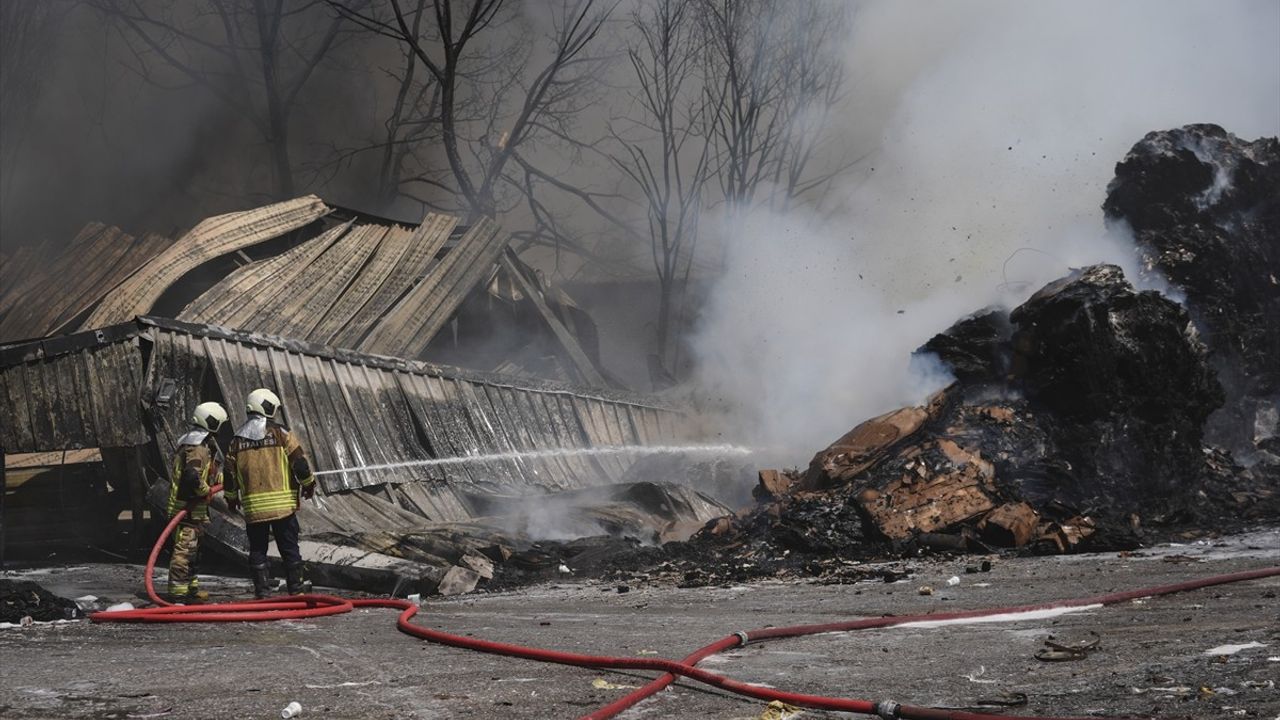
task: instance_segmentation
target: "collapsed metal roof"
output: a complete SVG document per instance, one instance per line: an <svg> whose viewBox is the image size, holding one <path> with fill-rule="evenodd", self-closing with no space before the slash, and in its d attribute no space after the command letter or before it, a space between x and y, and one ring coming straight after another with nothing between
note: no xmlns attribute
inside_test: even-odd
<svg viewBox="0 0 1280 720"><path fill-rule="evenodd" d="M600 386L606 384L603 374L581 346L564 303L543 288L516 257L503 257L509 239L489 218L461 228L455 216L429 213L415 226L328 205L313 195L208 218L174 241L155 234L136 239L115 228L92 224L51 264L40 263L41 248L24 247L16 257L7 258L2 269L8 291L0 296L0 338L13 341L73 330L102 328L143 315L158 315L386 355L421 358L437 335L456 315L469 295L499 275L522 290L563 355L559 373L567 379Z"/></svg>
<svg viewBox="0 0 1280 720"><path fill-rule="evenodd" d="M117 228L94 222L84 227L69 246L51 261L46 261L40 249L27 245L21 247L0 265L0 324L0 338L24 339L51 335L67 328L75 329L74 320L102 299L107 293L133 275L173 242L169 237L151 233L136 238Z"/></svg>

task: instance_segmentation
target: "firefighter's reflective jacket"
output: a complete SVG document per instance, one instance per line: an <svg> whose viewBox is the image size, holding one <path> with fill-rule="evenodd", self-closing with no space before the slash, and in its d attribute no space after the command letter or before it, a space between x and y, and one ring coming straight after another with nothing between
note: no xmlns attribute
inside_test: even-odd
<svg viewBox="0 0 1280 720"><path fill-rule="evenodd" d="M224 493L228 500L239 500L247 523L267 522L287 517L295 512L299 505L299 489L315 483L305 452L293 434L283 427L257 415L251 415L250 419L238 429L228 449Z"/></svg>
<svg viewBox="0 0 1280 720"><path fill-rule="evenodd" d="M174 458L167 509L170 517L186 507L191 501L201 499L207 500L196 504L189 514L189 519L198 522L208 520L209 515L207 499L211 486L218 483L223 459L214 434L196 428L179 438Z"/></svg>

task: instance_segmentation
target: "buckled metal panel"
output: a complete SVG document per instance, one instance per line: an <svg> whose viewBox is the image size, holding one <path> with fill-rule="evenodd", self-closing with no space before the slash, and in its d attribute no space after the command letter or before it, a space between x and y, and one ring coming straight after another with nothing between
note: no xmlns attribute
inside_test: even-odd
<svg viewBox="0 0 1280 720"><path fill-rule="evenodd" d="M125 321L149 311L165 290L187 273L209 260L277 237L308 224L329 212L329 208L316 196L308 196L247 211L227 214L206 219L156 256L141 269L104 298L83 325L88 328Z"/></svg>
<svg viewBox="0 0 1280 720"><path fill-rule="evenodd" d="M137 339L131 336L98 343L90 332L67 339L83 342L71 351L32 357L0 368L0 396L4 401L0 411L0 443L7 452L32 452L93 447L124 447L145 443L149 436L144 425L139 400L142 368Z"/></svg>
<svg viewBox="0 0 1280 720"><path fill-rule="evenodd" d="M519 492L532 487L545 490L574 488L618 481L631 465L630 457L565 454L543 457L491 457L529 451L621 445L669 440L674 427L664 427L657 418L672 411L532 382L526 388L511 379L483 377L426 364L397 361L370 356L367 364L350 352L335 357L314 346L277 340L241 333L229 338L211 330L191 343L186 332L157 327L157 357L167 355L158 348L186 348L196 356L187 365L208 361L235 418L244 417L240 399L255 387L272 387L284 401L283 419L306 443L319 470L353 469L321 478L328 492L387 484L417 483L429 486L443 482L474 492ZM473 462L389 468L368 467L441 458L484 457ZM396 502L456 505L451 499L399 497Z"/></svg>

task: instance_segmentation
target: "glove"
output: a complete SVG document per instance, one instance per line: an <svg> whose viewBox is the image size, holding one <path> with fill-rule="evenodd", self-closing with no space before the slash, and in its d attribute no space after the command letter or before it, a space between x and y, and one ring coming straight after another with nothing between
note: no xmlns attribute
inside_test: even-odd
<svg viewBox="0 0 1280 720"><path fill-rule="evenodd" d="M233 513L238 513L240 509L240 501L236 498L227 498L226 500L227 506L229 511Z"/></svg>
<svg viewBox="0 0 1280 720"><path fill-rule="evenodd" d="M301 491L302 497L305 499L310 499L315 495L316 485L313 481L313 483L306 485L302 486Z"/></svg>

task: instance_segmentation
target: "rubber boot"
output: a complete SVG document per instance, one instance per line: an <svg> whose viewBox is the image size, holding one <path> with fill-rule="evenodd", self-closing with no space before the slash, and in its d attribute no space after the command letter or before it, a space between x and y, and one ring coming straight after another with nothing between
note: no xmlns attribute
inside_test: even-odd
<svg viewBox="0 0 1280 720"><path fill-rule="evenodd" d="M209 597L209 593L200 589L198 579L193 573L190 583L189 597L191 601L199 603L207 601Z"/></svg>
<svg viewBox="0 0 1280 720"><path fill-rule="evenodd" d="M209 596L207 592L201 591L194 587L192 587L183 591L179 591L170 586L166 595L169 602L176 604L198 604L207 600Z"/></svg>
<svg viewBox="0 0 1280 720"><path fill-rule="evenodd" d="M286 567L286 574L287 592L291 595L300 595L311 591L311 583L305 580L303 572L304 568L303 564L297 564Z"/></svg>
<svg viewBox="0 0 1280 720"><path fill-rule="evenodd" d="M254 592L255 599L266 599L269 595L269 586L268 567L264 565L262 566L255 566L251 567Z"/></svg>

